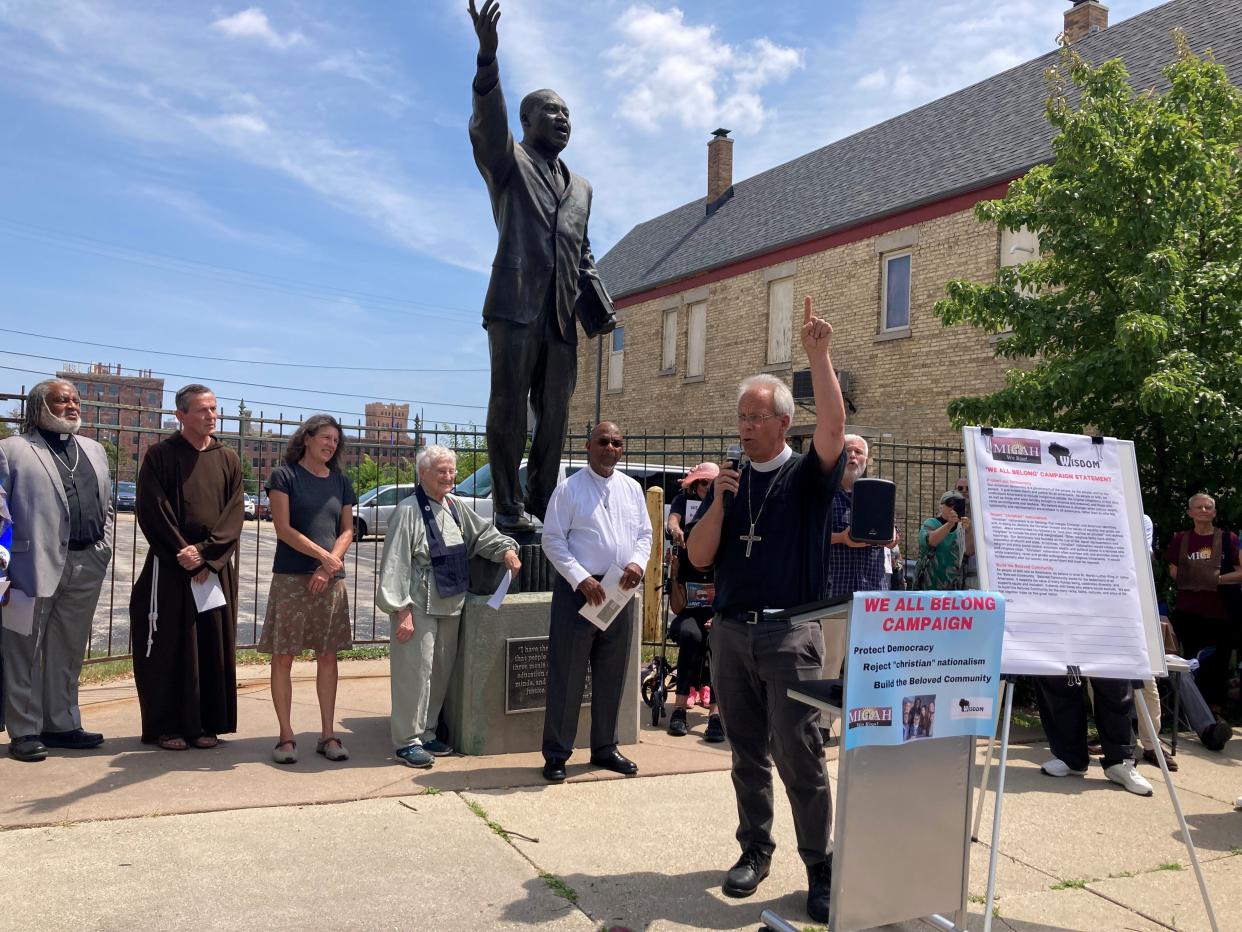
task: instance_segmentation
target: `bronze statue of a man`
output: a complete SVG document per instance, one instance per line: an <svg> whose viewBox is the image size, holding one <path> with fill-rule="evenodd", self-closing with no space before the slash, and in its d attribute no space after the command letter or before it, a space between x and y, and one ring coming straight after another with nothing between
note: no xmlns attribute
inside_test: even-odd
<svg viewBox="0 0 1242 932"><path fill-rule="evenodd" d="M497 61L499 8L497 0L487 0L479 11L471 0L469 10L479 42L469 131L475 160L488 188L499 240L483 311L490 346L491 386L486 427L497 526L510 533L532 530L529 513L542 519L556 483L576 376L576 314L589 337L614 327L611 304L598 278L586 231L593 191L585 179L569 171L559 157L570 138L569 108L556 92L545 89L527 94L519 107L524 136L516 145L510 132ZM526 438L528 396L535 420L524 500L517 476Z"/></svg>

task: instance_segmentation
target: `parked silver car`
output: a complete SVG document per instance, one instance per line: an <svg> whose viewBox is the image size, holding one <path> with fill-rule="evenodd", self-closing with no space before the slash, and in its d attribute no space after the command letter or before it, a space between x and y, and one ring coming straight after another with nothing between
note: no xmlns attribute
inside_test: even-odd
<svg viewBox="0 0 1242 932"><path fill-rule="evenodd" d="M361 540L369 534L383 536L386 532L387 526L393 512L398 504L407 497L414 494L417 485L411 483L396 485L383 485L370 490L359 497L358 504L352 507L354 539Z"/></svg>

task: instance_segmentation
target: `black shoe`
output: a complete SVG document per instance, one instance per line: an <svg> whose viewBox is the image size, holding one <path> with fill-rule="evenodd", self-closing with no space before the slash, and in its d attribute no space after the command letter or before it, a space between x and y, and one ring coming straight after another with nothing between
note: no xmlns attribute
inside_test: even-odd
<svg viewBox="0 0 1242 932"><path fill-rule="evenodd" d="M704 741L711 743L719 743L725 741L725 735L719 714L711 714L708 719L708 723L704 735Z"/></svg>
<svg viewBox="0 0 1242 932"><path fill-rule="evenodd" d="M105 738L101 733L87 732L80 728L64 732L43 732L40 736L43 744L49 748L70 749L81 750L94 748L102 744Z"/></svg>
<svg viewBox="0 0 1242 932"><path fill-rule="evenodd" d="M565 781L567 776L565 766L565 761L557 759L548 759L542 769L542 774L545 780L549 782L558 783Z"/></svg>
<svg viewBox="0 0 1242 932"><path fill-rule="evenodd" d="M624 775L635 775L639 770L635 763L622 755L615 748L608 752L592 756L590 760L593 765Z"/></svg>
<svg viewBox="0 0 1242 932"><path fill-rule="evenodd" d="M499 513L495 515L495 526L504 533L529 533L534 531L535 527L529 516L524 511L516 514Z"/></svg>
<svg viewBox="0 0 1242 932"><path fill-rule="evenodd" d="M682 737L687 735L689 731L687 721L686 710L679 708L673 711L670 718L668 729L668 734L673 736Z"/></svg>
<svg viewBox="0 0 1242 932"><path fill-rule="evenodd" d="M724 895L736 898L750 897L769 873L771 860L769 855L765 855L753 847L745 850L739 859L727 873L722 889Z"/></svg>
<svg viewBox="0 0 1242 932"><path fill-rule="evenodd" d="M9 748L9 755L17 760L25 762L37 762L45 760L47 756L47 749L38 736L34 735L28 735L12 739Z"/></svg>
<svg viewBox="0 0 1242 932"><path fill-rule="evenodd" d="M808 892L806 909L810 918L818 923L825 924L829 922L832 869L832 856L830 852L825 861L807 868L808 878Z"/></svg>
<svg viewBox="0 0 1242 932"><path fill-rule="evenodd" d="M1218 719L1215 723L1200 733L1201 743L1210 750L1221 751L1232 736L1232 728L1228 723Z"/></svg>

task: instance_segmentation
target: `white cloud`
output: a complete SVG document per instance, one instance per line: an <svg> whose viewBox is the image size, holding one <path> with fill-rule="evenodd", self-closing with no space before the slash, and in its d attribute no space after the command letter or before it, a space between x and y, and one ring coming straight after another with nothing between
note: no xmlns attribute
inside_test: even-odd
<svg viewBox="0 0 1242 932"><path fill-rule="evenodd" d="M719 39L714 26L687 24L684 12L675 6L664 11L640 4L626 9L614 25L621 40L604 54L612 64L609 74L622 89L617 112L641 130L654 131L670 120L686 128L702 129L707 123L727 122L744 131L758 131L768 115L760 92L766 85L783 81L804 65L802 50L781 46L762 36L741 49Z"/></svg>
<svg viewBox="0 0 1242 932"><path fill-rule="evenodd" d="M211 24L213 28L231 37L247 39L259 39L274 49L283 50L303 42L305 38L301 32L293 30L282 35L272 27L265 13L257 7L251 7L232 15L217 20Z"/></svg>

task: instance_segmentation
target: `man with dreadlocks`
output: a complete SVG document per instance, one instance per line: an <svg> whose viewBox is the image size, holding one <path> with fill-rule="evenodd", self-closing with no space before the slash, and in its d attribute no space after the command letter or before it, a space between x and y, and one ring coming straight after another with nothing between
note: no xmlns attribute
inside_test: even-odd
<svg viewBox="0 0 1242 932"><path fill-rule="evenodd" d="M102 744L103 734L83 731L78 703L78 679L89 638L93 616L111 554L112 523L111 482L105 450L97 441L78 435L81 419L79 394L73 384L58 378L37 383L29 392L20 433L0 440L0 514L7 508L14 528L8 573L11 584L10 602L2 611L5 630L0 638L5 672L5 721L10 738L9 755L20 761L35 762L45 760L48 748L87 749Z"/></svg>

